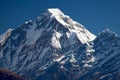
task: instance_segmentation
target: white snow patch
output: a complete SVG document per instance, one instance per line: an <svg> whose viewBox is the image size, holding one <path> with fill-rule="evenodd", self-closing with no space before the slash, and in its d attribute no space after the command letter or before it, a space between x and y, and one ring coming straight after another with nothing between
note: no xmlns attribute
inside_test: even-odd
<svg viewBox="0 0 120 80"><path fill-rule="evenodd" d="M0 35L0 43L3 44L4 44L5 40L10 36L12 31L14 30L12 29L7 29L9 30L4 33L5 34Z"/></svg>
<svg viewBox="0 0 120 80"><path fill-rule="evenodd" d="M54 59L55 62L59 62L66 56L63 55L57 59Z"/></svg>
<svg viewBox="0 0 120 80"><path fill-rule="evenodd" d="M88 53L92 53L96 51L93 49L88 50L86 52Z"/></svg>
<svg viewBox="0 0 120 80"><path fill-rule="evenodd" d="M81 61L84 63L88 63L93 62L91 63L95 62L95 57L93 55L92 58L89 60L85 60Z"/></svg>
<svg viewBox="0 0 120 80"><path fill-rule="evenodd" d="M69 58L66 59L61 61L60 64L63 65L66 63L67 60L68 62Z"/></svg>
<svg viewBox="0 0 120 80"><path fill-rule="evenodd" d="M52 15L50 16L56 18L57 21L61 23L61 24L65 26L69 26L70 25L66 23L63 19L64 18L69 16L64 15L64 13L60 10L57 8L51 8L53 9L48 9L48 10Z"/></svg>
<svg viewBox="0 0 120 80"><path fill-rule="evenodd" d="M69 29L70 33L67 33L67 35L69 38L72 33L76 33L76 35L80 41L80 42L84 44L84 43L92 41L97 37L91 33L85 28L83 27L84 26L80 27L73 25L74 27L74 29Z"/></svg>
<svg viewBox="0 0 120 80"><path fill-rule="evenodd" d="M52 8L47 10L55 16L62 15L64 15L64 13L59 9L57 8Z"/></svg>
<svg viewBox="0 0 120 80"><path fill-rule="evenodd" d="M62 35L62 34L56 31L55 31L52 36L52 40L51 45L55 48L60 49L61 47L60 41L59 40Z"/></svg>
<svg viewBox="0 0 120 80"><path fill-rule="evenodd" d="M70 62L77 62L74 55L72 53L71 56Z"/></svg>
<svg viewBox="0 0 120 80"><path fill-rule="evenodd" d="M92 65L86 64L84 64L83 67L88 67L86 68L92 67Z"/></svg>
<svg viewBox="0 0 120 80"><path fill-rule="evenodd" d="M62 65L59 67L62 69L64 69L64 66Z"/></svg>
<svg viewBox="0 0 120 80"><path fill-rule="evenodd" d="M93 55L92 58L91 57L90 62L95 62L95 57Z"/></svg>

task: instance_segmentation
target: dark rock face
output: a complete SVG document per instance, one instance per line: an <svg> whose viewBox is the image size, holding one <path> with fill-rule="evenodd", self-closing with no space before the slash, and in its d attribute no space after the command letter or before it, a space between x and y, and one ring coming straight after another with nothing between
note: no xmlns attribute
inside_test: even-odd
<svg viewBox="0 0 120 80"><path fill-rule="evenodd" d="M0 69L0 80L28 80L24 78L19 76L20 75L18 75L14 73L4 69Z"/></svg>

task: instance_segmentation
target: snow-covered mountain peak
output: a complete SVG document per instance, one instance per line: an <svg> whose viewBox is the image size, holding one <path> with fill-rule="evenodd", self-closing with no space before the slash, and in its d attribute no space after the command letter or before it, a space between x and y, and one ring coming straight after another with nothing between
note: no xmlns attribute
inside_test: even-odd
<svg viewBox="0 0 120 80"><path fill-rule="evenodd" d="M45 12L43 13L34 20L30 20L24 23L14 30L10 29L7 32L0 36L0 67L4 67L4 68L8 69L33 80L82 80L86 80L87 76L90 76L91 72L102 72L101 74L106 72L107 71L113 72L114 68L114 66L118 66L116 68L117 72L120 67L120 61L119 63L120 57L120 38L113 32L108 29L100 33L97 37L87 30L84 26L73 20L68 16L64 14L61 10L54 8L56 9L49 9ZM116 65L112 66L111 63L114 64L116 63ZM94 79L89 79L89 80L93 80ZM88 71L89 75L87 75ZM83 78L81 77L85 77L85 79ZM103 80L107 80L109 79L105 79ZM97 70L99 71L94 71ZM116 79L111 79L114 80ZM101 67L101 71L100 70Z"/></svg>
<svg viewBox="0 0 120 80"><path fill-rule="evenodd" d="M60 9L56 8L51 8L47 10L47 12L50 16L51 18L55 18L59 23L65 26L69 26L68 19L70 22L70 19L72 22L72 18L71 20L70 18L70 17L64 14Z"/></svg>
<svg viewBox="0 0 120 80"><path fill-rule="evenodd" d="M49 9L47 10L51 13L51 17L53 17L61 24L70 31L66 33L69 39L70 36L68 35L72 35L73 37L72 33L73 35L75 33L74 37L75 36L77 36L81 43L85 43L93 40L97 37L96 36L89 32L84 26L73 20L67 15L64 14L61 10L57 8L52 8L54 9Z"/></svg>
<svg viewBox="0 0 120 80"><path fill-rule="evenodd" d="M109 29L106 29L102 31L102 34L107 34L112 35L113 34L117 36L117 34Z"/></svg>
<svg viewBox="0 0 120 80"><path fill-rule="evenodd" d="M89 32L84 26L73 20L68 16L58 9L48 9L47 11L43 13L34 20L30 20L24 23L17 28L12 31L12 33L8 39L6 41L6 37L4 40L5 43L1 49L1 50L3 49L4 50L0 52L1 53L0 58L1 59L5 53L10 56L9 57L8 60L6 57L6 62L9 62L2 65L4 65L8 69L10 69L19 72L24 69L28 70L28 69L32 67L32 66L35 67L41 68L40 69L36 72L44 70L42 67L48 68L50 65L48 66L47 64L51 63L52 64L55 62L59 62L66 56L66 52L69 52L69 50L71 50L70 53L73 50L78 47L83 45L83 44L91 41L95 39L96 36ZM11 58L15 56L15 55L20 55L14 58ZM19 64L23 61L25 61L21 64ZM29 71L31 72L35 72L36 71ZM2 62L2 60L0 60L1 61L0 65ZM8 30L8 32L10 31L12 30ZM23 72L22 72L20 73L25 73ZM73 58L74 54L72 57ZM29 65L27 66L24 65ZM19 67L16 66L21 66ZM8 64L10 65L7 65ZM36 77L36 74L35 75Z"/></svg>
<svg viewBox="0 0 120 80"><path fill-rule="evenodd" d="M110 39L111 41L111 38L114 38L119 36L114 32L109 29L106 29L104 30L100 33L99 34L97 37L97 38L102 39L104 38L106 41L106 39Z"/></svg>
<svg viewBox="0 0 120 80"><path fill-rule="evenodd" d="M33 29L31 30L32 32L28 31L27 35L29 32L33 34L34 34L35 31L35 36L37 34L40 32L38 36L37 38L32 41L34 41L39 38L41 34L43 31L44 29L44 33L46 30L46 33L49 33L53 31L55 32L53 36L52 34L52 38L53 42L52 40L53 43L55 38L57 41L58 39L58 37L54 37L59 35L57 34L58 32L61 36L59 38L61 40L62 38L66 36L69 40L71 44L71 40L74 44L76 42L74 38L78 39L82 44L93 40L97 37L96 36L89 32L84 26L73 20L67 15L65 15L62 11L57 8L50 8L52 9L47 9L47 11L43 13L39 16L36 19L33 27L35 27L33 28L36 30L32 31ZM59 45L57 44L56 44L57 47ZM37 30L38 32L37 33L36 32ZM34 37L33 35L32 39ZM59 42L59 43L61 42L60 40ZM30 37L29 39L31 40ZM53 45L55 46L55 44Z"/></svg>
<svg viewBox="0 0 120 80"><path fill-rule="evenodd" d="M55 16L64 15L64 14L60 9L56 8L52 8L48 9L48 12Z"/></svg>

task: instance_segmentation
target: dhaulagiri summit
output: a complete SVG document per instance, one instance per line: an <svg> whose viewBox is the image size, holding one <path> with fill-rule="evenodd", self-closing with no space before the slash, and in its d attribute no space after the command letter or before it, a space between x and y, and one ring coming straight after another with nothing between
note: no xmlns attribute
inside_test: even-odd
<svg viewBox="0 0 120 80"><path fill-rule="evenodd" d="M20 25L15 29L10 29L1 35L0 36L0 68L6 69L18 74L26 79L35 80L119 80L120 78L120 37L114 32L108 29L104 30L96 36L89 31L81 24L73 20L67 15L64 14L60 9L56 8L52 8L48 9L33 20L30 20Z"/></svg>

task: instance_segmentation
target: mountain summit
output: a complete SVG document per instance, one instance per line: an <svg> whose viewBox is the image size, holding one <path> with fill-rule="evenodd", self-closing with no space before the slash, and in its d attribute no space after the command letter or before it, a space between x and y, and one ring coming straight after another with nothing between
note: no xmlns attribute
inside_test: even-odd
<svg viewBox="0 0 120 80"><path fill-rule="evenodd" d="M104 60L107 61L106 57L97 57L101 55L106 56L108 52L105 50L111 51L110 54L108 55L112 55L112 54L111 47L107 46L107 44L110 45L110 40L107 41L106 34L110 33L113 34L111 32L105 31L99 35L97 37L87 30L84 26L73 20L68 16L63 13L62 11L57 8L52 8L54 9L48 9L34 20L30 20L21 25L17 28L13 30L8 30L5 34L0 37L0 67L3 68L10 70L19 74L20 75L33 80L83 80L85 79L81 79L86 77L89 79L88 71L93 69L97 67L96 63L100 64L104 64ZM115 47L115 49L113 48L112 50L117 50L119 52L113 54L117 54L116 55L120 52L118 48L119 48L119 37L115 37L115 41L111 40L113 41L113 43L112 47ZM102 67L97 66L102 69L104 67ZM105 38L106 42L103 41ZM118 45L117 48L115 46ZM114 55L112 56L114 59Z"/></svg>

